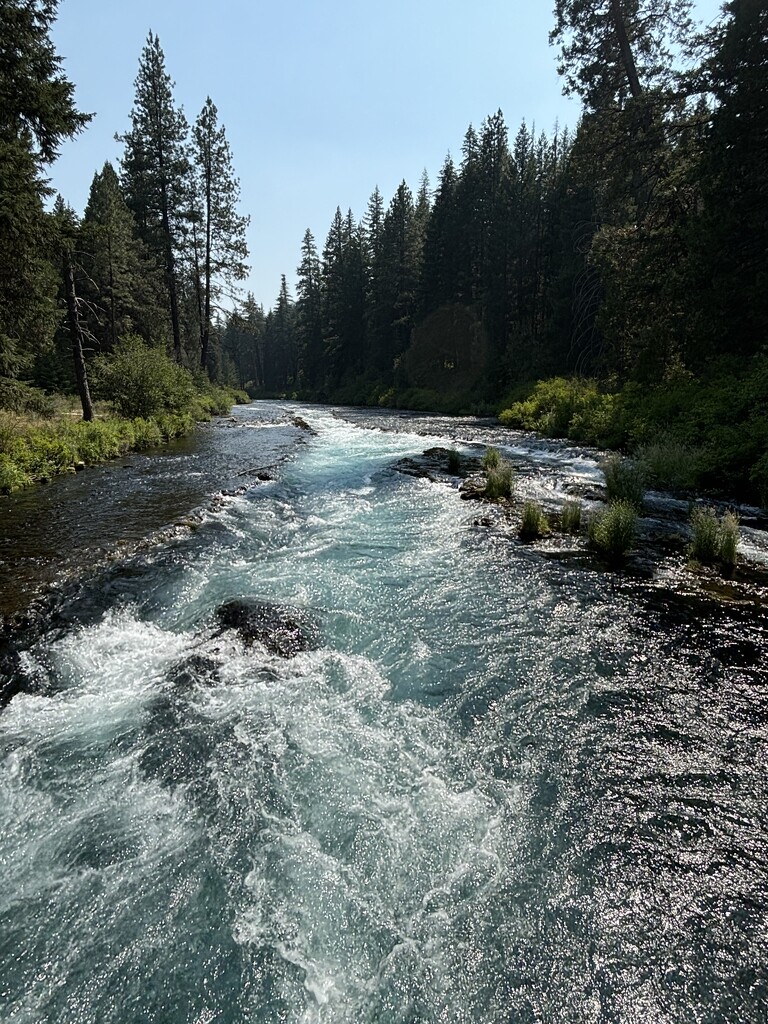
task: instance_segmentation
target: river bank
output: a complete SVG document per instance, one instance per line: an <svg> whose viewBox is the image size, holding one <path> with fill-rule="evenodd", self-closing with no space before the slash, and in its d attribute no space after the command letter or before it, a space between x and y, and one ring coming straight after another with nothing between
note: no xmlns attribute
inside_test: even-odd
<svg viewBox="0 0 768 1024"><path fill-rule="evenodd" d="M189 434L198 422L205 422L215 415L226 415L234 403L248 401L246 394L229 389L209 386L198 389L175 406L157 409L150 415L129 417L116 415L105 402L100 404L96 418L89 422L83 421L75 409L61 397L48 400L44 415L28 411L0 410L0 497L33 485L47 482L60 475L75 472L128 454L156 447Z"/></svg>
<svg viewBox="0 0 768 1024"><path fill-rule="evenodd" d="M768 359L762 354L748 360L722 358L710 366L706 375L696 376L680 364L671 363L663 379L645 384L636 381L600 380L577 376L518 382L506 396L493 398L489 388L453 393L414 387L397 388L363 382L351 383L321 397L307 392L301 399L376 409L397 409L437 415L494 417L510 428L534 431L545 437L566 439L586 446L619 450L635 458L645 474L649 487L696 492L720 499L768 505Z"/></svg>

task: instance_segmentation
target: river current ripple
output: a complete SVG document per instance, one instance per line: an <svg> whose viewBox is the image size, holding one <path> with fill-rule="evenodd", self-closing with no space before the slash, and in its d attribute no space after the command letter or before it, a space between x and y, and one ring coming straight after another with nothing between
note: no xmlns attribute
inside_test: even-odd
<svg viewBox="0 0 768 1024"><path fill-rule="evenodd" d="M60 591L68 613L20 649L19 670L36 685L0 711L0 1021L16 1024L293 1022L331 1024L759 1024L768 1018L768 640L765 615L672 595L652 582L558 559L519 543L512 532L476 524L482 509L458 499L455 483L404 476L393 465L432 445L455 446L469 455L489 433L437 419L399 420L266 402L236 410L226 436L228 492L202 504L188 528ZM320 622L320 647L285 660L214 626L217 606L244 595L296 606ZM501 435L493 438L531 466L520 486L553 503L576 481L587 491L600 478L593 453ZM270 463L272 480L241 476L241 468ZM290 426L297 411L317 433Z"/></svg>

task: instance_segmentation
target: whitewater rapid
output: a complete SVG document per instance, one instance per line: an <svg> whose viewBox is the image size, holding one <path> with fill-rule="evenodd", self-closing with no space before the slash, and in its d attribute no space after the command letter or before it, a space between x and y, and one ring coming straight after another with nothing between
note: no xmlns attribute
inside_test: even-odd
<svg viewBox="0 0 768 1024"><path fill-rule="evenodd" d="M462 446L436 419L433 434L394 431L313 408L298 410L313 429L283 448L271 480L245 479L199 511L193 529L99 574L73 594L73 625L29 645L21 666L38 691L18 694L0 714L0 1019L10 1022L301 1022L305 1024L468 1024L754 1022L765 1020L768 880L766 636L763 623L690 613L620 575L564 565L478 523L478 507L458 499L456 483L415 478L395 471L396 462L433 445ZM320 623L320 646L286 660L215 626L220 604L247 596L299 608ZM231 431L242 464L271 431L283 431L296 409L278 403L237 409ZM542 459L567 480L596 481L598 463L586 453L553 445ZM744 665L715 653L747 632L762 656ZM546 473L531 476L529 487L556 498L563 488Z"/></svg>

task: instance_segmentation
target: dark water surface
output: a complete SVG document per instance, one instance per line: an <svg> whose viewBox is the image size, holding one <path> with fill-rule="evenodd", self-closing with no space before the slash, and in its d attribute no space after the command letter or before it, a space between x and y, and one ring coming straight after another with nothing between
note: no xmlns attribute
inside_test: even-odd
<svg viewBox="0 0 768 1024"><path fill-rule="evenodd" d="M458 499L455 480L428 481L394 471L397 462L438 444L475 456L488 440L503 445L519 466L519 491L553 508L575 492L590 509L602 482L595 453L515 435L481 423L264 404L235 410L236 422L206 430L190 446L68 480L5 506L3 587L11 572L28 577L5 601L18 606L39 581L81 572L80 582L58 587L48 599L53 628L18 637L17 666L34 692L17 694L0 715L0 1020L18 1022L317 1022L321 1024L540 1024L760 1024L768 1019L768 626L758 595L727 603L711 601L692 578L675 547L655 562L638 557L624 574L603 572L563 539L525 547L492 511ZM286 660L220 626L215 610L242 596L295 608L319 627L319 644ZM653 495L645 530L684 528L685 506ZM115 537L130 545L195 510L192 529L170 530L131 555L114 553ZM767 540L757 518L745 533L744 554L764 561ZM77 542L87 557L57 561L57 546ZM112 554L112 562L83 576L82 566ZM291 422L298 411L317 433L312 436Z"/></svg>

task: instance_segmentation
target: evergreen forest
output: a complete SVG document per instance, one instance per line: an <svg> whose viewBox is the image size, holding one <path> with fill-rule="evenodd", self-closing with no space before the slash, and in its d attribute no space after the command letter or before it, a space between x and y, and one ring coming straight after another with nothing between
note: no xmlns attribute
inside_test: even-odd
<svg viewBox="0 0 768 1024"><path fill-rule="evenodd" d="M46 173L62 142L87 125L50 39L56 0L0 0L0 245L0 407L15 415L44 410L52 394L78 394L86 422L94 417L92 393L126 417L146 417L180 408L178 395L232 393L500 416L505 423L587 443L655 454L657 482L768 501L768 9L763 0L726 0L714 26L695 27L687 0L556 0L550 40L565 89L582 101L578 125L542 132L527 123L508 127L500 110L467 129L455 158L447 156L436 182L401 183L390 198L374 187L366 210L352 212L340 200L324 240L307 231L297 243L296 294L282 277L273 308L266 310L239 284L247 278L246 218L239 211L239 187L224 127L209 97L192 125L177 105L160 41L151 32L139 60L134 103L119 165L97 169L83 215L49 194Z"/></svg>

